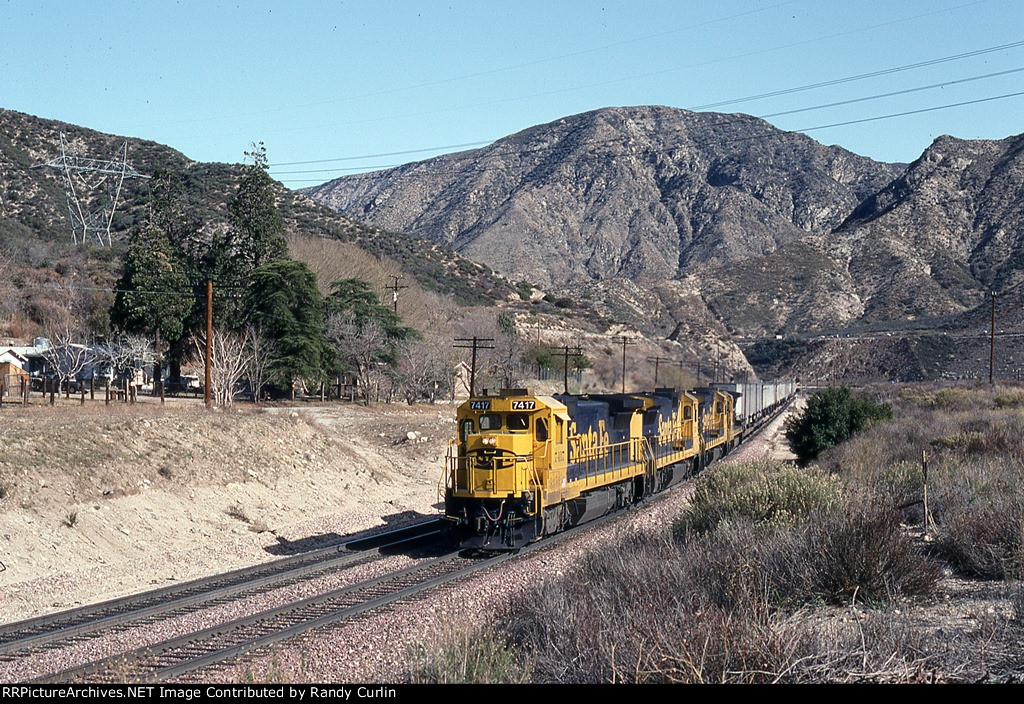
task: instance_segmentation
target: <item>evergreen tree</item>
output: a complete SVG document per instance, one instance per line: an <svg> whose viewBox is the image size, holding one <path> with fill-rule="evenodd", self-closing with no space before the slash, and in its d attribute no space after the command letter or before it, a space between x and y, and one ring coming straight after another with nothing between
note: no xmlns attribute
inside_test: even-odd
<svg viewBox="0 0 1024 704"><path fill-rule="evenodd" d="M252 271L249 277L249 285L243 304L248 320L259 327L274 344L274 354L268 365L269 373L286 388L294 382L304 380L319 383L334 365L333 356L324 336L323 301L318 289L315 275L303 263L289 259L281 259L264 265Z"/></svg>
<svg viewBox="0 0 1024 704"><path fill-rule="evenodd" d="M284 225L277 208L272 178L268 174L269 165L264 143L253 144L253 150L245 153L254 163L246 168L236 195L228 205L229 221L232 226L232 253L247 270L251 270L287 256L287 246L284 236Z"/></svg>
<svg viewBox="0 0 1024 704"><path fill-rule="evenodd" d="M339 316L347 318L359 329L369 324L380 326L386 336L388 349L384 351L382 356L385 361L394 361L394 350L398 343L419 337L415 329L402 325L401 317L391 308L381 304L379 298L367 281L353 278L334 281L331 285L331 294L325 298L325 312L327 316Z"/></svg>
<svg viewBox="0 0 1024 704"><path fill-rule="evenodd" d="M122 276L118 283L111 319L114 325L128 332L157 336L166 341L178 341L185 333L185 322L195 303L184 264L177 255L165 231L153 224L133 235L126 251Z"/></svg>

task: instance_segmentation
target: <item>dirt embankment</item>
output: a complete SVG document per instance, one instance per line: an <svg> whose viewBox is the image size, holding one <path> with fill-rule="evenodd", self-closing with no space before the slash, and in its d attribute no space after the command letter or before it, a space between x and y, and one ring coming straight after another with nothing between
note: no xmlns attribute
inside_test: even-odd
<svg viewBox="0 0 1024 704"><path fill-rule="evenodd" d="M0 621L6 622L279 557L361 529L436 513L437 487L449 435L454 431L454 409L448 405L367 409L353 406L258 411L246 407L211 413L194 403L140 404L128 407L110 406L4 407L0 452Z"/></svg>

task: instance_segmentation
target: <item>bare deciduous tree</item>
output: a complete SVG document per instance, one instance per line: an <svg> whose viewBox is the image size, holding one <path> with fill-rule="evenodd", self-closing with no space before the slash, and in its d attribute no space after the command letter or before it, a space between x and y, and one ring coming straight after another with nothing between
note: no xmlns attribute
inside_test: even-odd
<svg viewBox="0 0 1024 704"><path fill-rule="evenodd" d="M274 345L258 328L251 326L242 332L214 329L212 342L211 379L211 391L215 404L223 406L231 405L237 393L238 382L245 378L249 380L256 402L267 380L267 369L274 350ZM193 338L193 345L195 352L195 363L202 365L206 348L205 333Z"/></svg>
<svg viewBox="0 0 1024 704"><path fill-rule="evenodd" d="M95 362L93 378L100 373L108 372L115 382L121 382L127 395L128 386L137 370L153 363L157 357L151 340L142 335L125 333L116 333L109 338L107 345L94 346ZM99 366L106 366L107 370L100 371Z"/></svg>
<svg viewBox="0 0 1024 704"><path fill-rule="evenodd" d="M276 346L258 327L248 326L244 334L246 351L245 374L248 378L253 392L253 402L258 403L261 396L263 387L268 382L267 371L271 360L275 354Z"/></svg>
<svg viewBox="0 0 1024 704"><path fill-rule="evenodd" d="M212 341L211 378L210 391L215 404L221 406L229 406L233 402L238 382L244 375L248 361L245 334L214 328ZM203 360L206 352L206 333L193 337L194 350L198 359Z"/></svg>
<svg viewBox="0 0 1024 704"><path fill-rule="evenodd" d="M342 363L350 368L356 376L363 391L365 404L369 405L371 397L379 397L381 379L384 372L379 359L387 343L387 336L383 327L372 321L357 325L351 316L333 315L327 320L327 338L334 346Z"/></svg>
<svg viewBox="0 0 1024 704"><path fill-rule="evenodd" d="M444 350L438 344L427 341L410 341L403 344L399 350L398 373L405 399L410 405L420 399L425 399L433 404L439 397L449 394L452 377Z"/></svg>
<svg viewBox="0 0 1024 704"><path fill-rule="evenodd" d="M66 326L50 338L52 344L41 353L46 361L49 373L57 378L69 397L71 383L85 368L94 358L92 347L86 343L84 335L78 330L70 326Z"/></svg>

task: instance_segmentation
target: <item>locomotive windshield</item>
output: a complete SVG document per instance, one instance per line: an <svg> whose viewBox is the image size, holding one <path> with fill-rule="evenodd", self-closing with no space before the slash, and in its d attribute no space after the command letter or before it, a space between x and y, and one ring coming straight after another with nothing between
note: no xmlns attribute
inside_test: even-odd
<svg viewBox="0 0 1024 704"><path fill-rule="evenodd" d="M501 429L502 425L501 415L494 413L480 415L479 422L481 431L490 430L496 430Z"/></svg>
<svg viewBox="0 0 1024 704"><path fill-rule="evenodd" d="M521 413L509 413L507 419L507 426L510 431L522 431L529 430L529 415Z"/></svg>
<svg viewBox="0 0 1024 704"><path fill-rule="evenodd" d="M464 442L467 440L468 436L474 432L475 428L473 419L466 419L462 421L460 432L460 440Z"/></svg>

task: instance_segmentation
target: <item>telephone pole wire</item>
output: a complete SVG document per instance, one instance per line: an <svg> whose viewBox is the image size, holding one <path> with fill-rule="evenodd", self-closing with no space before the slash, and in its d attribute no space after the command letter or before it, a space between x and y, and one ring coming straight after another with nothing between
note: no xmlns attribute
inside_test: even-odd
<svg viewBox="0 0 1024 704"><path fill-rule="evenodd" d="M464 349L472 349L470 376L470 397L475 396L475 381L477 362L477 351L481 349L494 349L494 345L487 345L481 343L494 342L494 338L479 338L475 336L471 338L456 338L456 342L466 342L470 345L454 345L455 348Z"/></svg>

